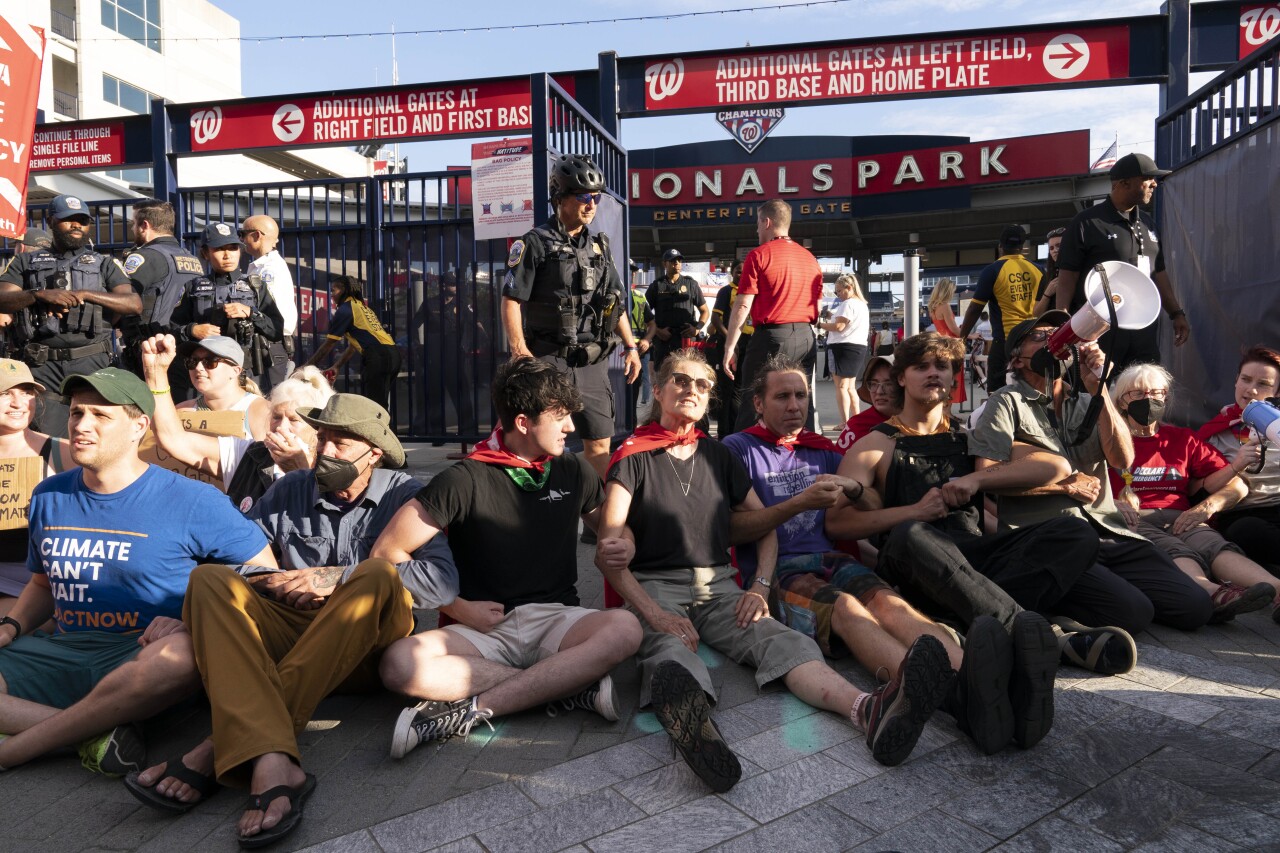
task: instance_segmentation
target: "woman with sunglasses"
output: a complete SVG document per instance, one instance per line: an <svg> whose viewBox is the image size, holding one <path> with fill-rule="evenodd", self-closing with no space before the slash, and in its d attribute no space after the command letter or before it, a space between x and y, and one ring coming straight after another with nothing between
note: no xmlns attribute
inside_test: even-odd
<svg viewBox="0 0 1280 853"><path fill-rule="evenodd" d="M1248 491L1239 474L1245 464L1227 461L1219 451L1199 439L1191 430L1161 423L1173 381L1168 371L1156 364L1131 365L1117 377L1111 394L1131 433L1134 449L1133 463L1124 470L1110 469L1111 483L1118 507L1131 529L1147 538L1171 556L1180 569L1211 595L1214 610L1210 622L1225 622L1237 615L1271 606L1280 588L1280 580L1247 557L1239 546L1227 540L1208 524L1213 515L1235 505ZM1192 498L1203 489L1209 495L1193 505Z"/></svg>
<svg viewBox="0 0 1280 853"><path fill-rule="evenodd" d="M40 395L47 389L33 379L30 369L24 362L0 358L0 460L8 461L29 458L40 458L39 479L76 467L70 456L69 443L64 439L53 438L30 428L40 406ZM28 551L30 543L25 518L6 520L11 526L0 530L0 617L6 616L32 575L27 566Z"/></svg>
<svg viewBox="0 0 1280 853"><path fill-rule="evenodd" d="M1255 400L1265 401L1280 396L1280 350L1256 344L1246 350L1240 361L1234 387L1234 401L1197 431L1197 436L1219 450L1246 479L1249 491L1237 505L1218 514L1215 519L1216 525L1228 539L1242 547L1246 555L1280 577L1280 449L1259 439L1242 419L1243 408Z"/></svg>
<svg viewBox="0 0 1280 853"><path fill-rule="evenodd" d="M314 467L318 434L297 414L300 407L323 407L334 392L322 373L315 367L302 368L272 390L270 402L262 401L268 407L268 428L262 440L211 435L185 431L168 393L167 371L177 352L173 337L160 335L144 341L141 346L144 379L157 399L153 427L159 447L178 461L221 480L227 494L242 512L246 512L276 479L291 471Z"/></svg>
<svg viewBox="0 0 1280 853"><path fill-rule="evenodd" d="M244 414L243 435L259 441L265 435L270 415L270 407L251 378L243 372L244 351L234 339L220 336L211 336L201 340L184 342L178 346L178 357L182 359L197 395L194 399L185 401L177 405L178 410L219 411L238 411Z"/></svg>

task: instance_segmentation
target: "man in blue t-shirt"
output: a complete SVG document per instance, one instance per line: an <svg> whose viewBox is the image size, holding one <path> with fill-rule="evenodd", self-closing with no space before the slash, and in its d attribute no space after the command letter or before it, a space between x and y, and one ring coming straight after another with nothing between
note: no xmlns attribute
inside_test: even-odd
<svg viewBox="0 0 1280 853"><path fill-rule="evenodd" d="M33 492L29 512L31 578L10 614L0 621L0 731L10 735L0 741L0 768L11 768L62 746L78 743L86 767L113 775L140 768L146 750L133 722L145 719L200 688L190 638L181 620L184 593L192 570L202 561L276 565L263 533L215 489L146 463L138 457L138 445L149 429L155 399L141 380L127 371L105 368L88 376L68 376L60 390L70 398L69 432L72 458L81 467L44 480ZM32 630L52 617L58 625L52 636Z"/></svg>

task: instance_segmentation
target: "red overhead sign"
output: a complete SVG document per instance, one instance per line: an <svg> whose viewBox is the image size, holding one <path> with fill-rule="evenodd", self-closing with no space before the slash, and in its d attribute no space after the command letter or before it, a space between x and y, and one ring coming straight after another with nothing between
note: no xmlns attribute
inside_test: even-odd
<svg viewBox="0 0 1280 853"><path fill-rule="evenodd" d="M42 171L113 168L126 163L123 120L82 123L63 123L39 126L34 134L30 167L33 172Z"/></svg>
<svg viewBox="0 0 1280 853"><path fill-rule="evenodd" d="M734 105L777 103L798 104L965 91L1108 81L1129 78L1130 27L1126 25L1067 25L1038 29L1024 29L948 38L944 36L912 41L865 41L697 56L656 58L645 64L645 106L648 111L698 110Z"/></svg>
<svg viewBox="0 0 1280 853"><path fill-rule="evenodd" d="M1263 4L1242 6L1240 15L1239 50L1238 58L1242 59L1250 55L1280 34L1280 2Z"/></svg>
<svg viewBox="0 0 1280 853"><path fill-rule="evenodd" d="M630 170L630 200L637 207L702 205L792 197L804 199L841 198L1035 180L1084 174L1088 171L1089 131L1068 132L967 143L951 146L817 160L751 163Z"/></svg>

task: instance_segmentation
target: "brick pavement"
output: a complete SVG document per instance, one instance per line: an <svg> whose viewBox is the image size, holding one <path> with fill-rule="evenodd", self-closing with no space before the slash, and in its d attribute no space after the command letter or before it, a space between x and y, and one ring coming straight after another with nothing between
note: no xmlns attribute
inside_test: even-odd
<svg viewBox="0 0 1280 853"><path fill-rule="evenodd" d="M1071 668L1058 674L1056 726L1036 749L982 756L942 713L931 722L910 760L892 770L874 764L857 732L835 716L813 710L781 690L757 692L749 672L704 650L722 695L715 717L744 764L743 780L725 795L710 795L675 754L651 713L636 713L636 670L628 663L617 669L623 718L612 724L582 710L552 718L536 710L499 721L466 739L420 748L398 763L387 757L391 727L403 703L387 695L327 699L301 739L306 768L320 777L301 829L278 849L326 851L499 851L888 850L1221 850L1278 848L1280 837L1280 631L1263 612L1188 634L1159 627L1139 637L1140 666L1127 676L1101 679ZM4 849L17 851L235 850L233 827L244 797L226 791L181 818L170 819L137 804L118 782L84 773L74 758L52 758L0 775L0 816ZM207 708L193 703L163 714L148 725L151 758L163 760L200 736L209 724ZM601 601L599 578L584 547L579 551L582 596L589 605ZM444 467L443 449L413 448L410 462L423 478ZM864 689L871 679L846 660L836 666Z"/></svg>

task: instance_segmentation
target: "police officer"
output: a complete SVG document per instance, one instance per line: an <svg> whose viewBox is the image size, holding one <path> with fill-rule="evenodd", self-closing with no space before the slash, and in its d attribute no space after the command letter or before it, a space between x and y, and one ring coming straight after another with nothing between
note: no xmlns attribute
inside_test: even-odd
<svg viewBox="0 0 1280 853"><path fill-rule="evenodd" d="M140 343L144 340L167 329L173 313L189 282L205 274L200 260L178 242L175 236L175 210L169 202L155 199L135 201L131 223L137 248L126 257L123 268L142 299L142 312L138 317L125 319L121 324L124 340L124 364L141 377ZM176 369L171 366L169 378L175 401L185 400L190 389L189 375L179 362Z"/></svg>
<svg viewBox="0 0 1280 853"><path fill-rule="evenodd" d="M118 261L94 250L87 230L94 221L82 199L62 194L53 200L49 210L52 247L18 255L0 277L0 312L14 315L9 337L15 353L31 367L33 378L48 390L43 395L36 430L55 436L66 437L68 409L58 391L65 376L89 374L112 363L114 326L121 317L140 314L141 302Z"/></svg>
<svg viewBox="0 0 1280 853"><path fill-rule="evenodd" d="M170 327L180 343L221 335L236 340L245 351L245 370L265 394L270 388L269 376L271 343L281 340L283 323L280 313L266 286L259 277L239 273L240 245L235 227L223 223L210 223L203 232L201 256L209 266L209 273L187 283L185 291L170 319Z"/></svg>
<svg viewBox="0 0 1280 853"><path fill-rule="evenodd" d="M680 250L672 248L663 253L662 260L665 276L655 280L645 295L654 311L657 332L653 347L652 363L657 370L668 354L681 348L683 339L695 337L710 319L710 306L707 305L699 284L695 279L681 274L683 259Z"/></svg>
<svg viewBox="0 0 1280 853"><path fill-rule="evenodd" d="M550 178L550 193L555 213L550 220L511 245L501 316L514 359L535 356L568 373L583 396L584 411L574 415L575 430L584 443L584 457L603 478L607 470L611 437L614 432L614 401L609 381L607 359L619 336L624 344L627 382L634 382L640 373L640 362L625 303L625 295L604 234L591 234L587 227L595 216L605 183L603 174L588 156L564 155L554 164Z"/></svg>

